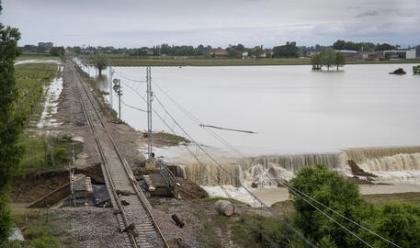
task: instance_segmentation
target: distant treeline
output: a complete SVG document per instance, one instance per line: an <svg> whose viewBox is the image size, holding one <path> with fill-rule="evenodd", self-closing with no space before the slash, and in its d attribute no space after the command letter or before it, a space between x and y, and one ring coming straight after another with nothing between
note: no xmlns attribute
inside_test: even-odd
<svg viewBox="0 0 420 248"><path fill-rule="evenodd" d="M358 42L358 43L350 41L338 40L333 44L333 46L332 47L337 50L347 50L362 51L362 50L366 52L380 51L397 49L400 47L397 45L393 45L386 43L378 44L380 43L376 44L369 42Z"/></svg>
<svg viewBox="0 0 420 248"><path fill-rule="evenodd" d="M116 48L112 46L103 47L101 46L95 47L92 46L84 47L77 46L65 48L71 53L78 55L105 54L132 56L167 56L212 57L218 57L241 58L245 57L258 58L293 58L310 56L315 53L319 53L327 48L333 48L337 50L349 50L370 52L377 51L381 51L400 48L399 46L386 43L357 42L338 40L330 46L323 46L319 45L311 46L297 46L296 42L292 41L282 45L275 46L272 48L265 48L262 46L246 47L242 44L230 45L227 48L215 47L208 45L191 46L187 45L173 45L163 44L151 47L129 48ZM60 56L64 54L64 47L54 47L53 42L41 42L36 45L26 45L22 48L24 53L48 53L54 56Z"/></svg>

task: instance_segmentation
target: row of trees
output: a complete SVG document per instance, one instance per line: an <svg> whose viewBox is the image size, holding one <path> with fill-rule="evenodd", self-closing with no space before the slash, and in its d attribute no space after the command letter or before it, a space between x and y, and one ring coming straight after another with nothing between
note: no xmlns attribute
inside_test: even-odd
<svg viewBox="0 0 420 248"><path fill-rule="evenodd" d="M331 66L335 65L338 72L340 66L344 66L346 62L346 58L345 57L342 53L338 52L331 48L327 48L320 53L315 55L311 58L311 62L313 67L313 70L321 70L323 66L326 66L329 72Z"/></svg>
<svg viewBox="0 0 420 248"><path fill-rule="evenodd" d="M291 180L289 189L295 213L287 219L291 226L299 231L313 244L317 247L336 248L368 247L348 231L350 231L371 245L376 248L382 248L395 247L384 240L392 241L401 247L419 247L420 241L420 207L410 204L393 202L377 205L370 204L361 197L357 184L342 177L324 166L303 168L295 178ZM256 242L262 243L262 247L271 247L275 244L284 247L310 247L289 228L281 222L273 223L271 219L262 223L253 231ZM383 239L349 221L349 219L380 235ZM323 212L340 223L341 227L329 219L319 210ZM304 192L305 196L296 192ZM341 218L337 213L348 219Z"/></svg>
<svg viewBox="0 0 420 248"><path fill-rule="evenodd" d="M360 51L362 50L368 52L379 51L390 50L399 48L399 46L395 46L387 43L377 43L377 44L369 42L356 42L341 40L337 40L333 45L332 47L337 50L349 50Z"/></svg>
<svg viewBox="0 0 420 248"><path fill-rule="evenodd" d="M4 244L8 237L11 224L10 212L7 205L7 195L15 167L18 163L22 153L22 149L17 142L23 126L23 117L16 110L16 102L17 96L16 81L14 75L14 61L19 54L19 50L17 46L17 42L20 38L20 33L16 28L7 27L0 23L0 111L0 244ZM0 15L1 13L1 0L0 2Z"/></svg>

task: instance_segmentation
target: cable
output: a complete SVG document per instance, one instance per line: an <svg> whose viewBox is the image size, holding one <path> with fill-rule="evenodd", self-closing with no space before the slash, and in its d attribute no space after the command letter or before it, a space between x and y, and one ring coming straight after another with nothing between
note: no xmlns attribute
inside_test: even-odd
<svg viewBox="0 0 420 248"><path fill-rule="evenodd" d="M142 83L146 83L146 80L136 80L126 76L123 74L119 72L114 71L115 74L117 74L122 78L133 82Z"/></svg>
<svg viewBox="0 0 420 248"><path fill-rule="evenodd" d="M175 130L170 126L167 122L158 112L155 108L152 108L152 110L161 120L164 124L172 133L176 134ZM208 169L201 161L195 153L187 146L183 146L194 158L199 164L201 166L208 170ZM125 84L125 85L140 97L143 101L147 102L147 100L137 91L130 86ZM232 198L226 189L222 186L221 187L222 189L228 198ZM218 179L219 183L221 181L219 177Z"/></svg>
<svg viewBox="0 0 420 248"><path fill-rule="evenodd" d="M180 129L192 142L196 144L199 149L205 154L223 171L229 174L231 178L236 178L233 175L225 170L222 165L203 149L201 145L194 140L176 120L167 110L166 108L159 100L155 94L155 98L159 104L165 112L173 121ZM302 240L311 247L317 247L310 241L299 231L288 223L284 218L280 218L284 225L291 230ZM254 194L246 187L241 183L239 178L238 182L240 186L246 190L253 198L263 206L267 208L273 215L278 215L272 209ZM153 110L158 117L163 121L169 129L171 129L169 125L163 119L158 113ZM133 89L134 88L128 87L132 90L138 95L145 101L146 101L141 94ZM184 146L192 154L191 150L185 146ZM193 156L197 159L199 158L194 155ZM233 198L231 197L227 194L228 198Z"/></svg>
<svg viewBox="0 0 420 248"><path fill-rule="evenodd" d="M233 178L236 177L224 169L222 165L216 160L206 151L202 148L203 147L196 142L195 142L193 138L185 131L174 118L167 110L165 106L164 106L156 95L155 96L156 101L157 101L161 106L164 110L178 126L185 135L192 141L197 144L201 151L208 156L210 160L214 162L221 170L229 174L231 174L231 177ZM251 191L246 187L244 186L240 180L240 178L237 179L237 180L240 186L246 190L253 198L263 206L267 208L272 214L273 212L266 203L265 203L260 199ZM287 222L283 220L284 224L288 226L292 230L303 240L309 245L312 247L317 247L313 244L305 237L298 231L288 223Z"/></svg>
<svg viewBox="0 0 420 248"><path fill-rule="evenodd" d="M138 108L134 106L130 105L126 103L121 99L121 101L123 104L124 105L130 108L143 112L148 112L146 110Z"/></svg>
<svg viewBox="0 0 420 248"><path fill-rule="evenodd" d="M360 224L349 218L341 214L335 210L331 208L311 197L288 184L284 182L279 182L288 188L294 193L298 192L300 197L306 201L305 196L325 208L331 211L335 214L354 224L364 230L378 237L384 241L395 246L396 247L400 248L402 247L393 242L387 239L373 231ZM160 86L155 83L158 89L162 92L183 112L194 121L200 125L201 125L199 119L192 114L183 107L171 97L170 97L168 93L161 88ZM238 153L242 157L246 158L242 153L235 148L224 139L220 136L215 133L214 131L206 129L211 135L217 139L226 146L232 150ZM350 230L349 230L334 219L318 208L307 202L312 206L322 213L322 214L327 215L328 218L348 231L354 236L365 244L371 247L368 243L355 234ZM273 182L274 180L269 175L268 177L265 172L266 177ZM300 196L302 195L305 197Z"/></svg>

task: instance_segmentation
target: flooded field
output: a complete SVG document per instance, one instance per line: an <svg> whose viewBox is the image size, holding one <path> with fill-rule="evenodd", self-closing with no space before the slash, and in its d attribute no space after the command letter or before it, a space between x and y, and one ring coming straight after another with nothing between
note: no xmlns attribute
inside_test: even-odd
<svg viewBox="0 0 420 248"><path fill-rule="evenodd" d="M309 66L180 67L152 67L153 89L155 94L154 109L166 122L167 126L154 114L154 130L182 132L165 112L163 106L168 110L189 134L202 144L225 165L225 170L234 175L248 187L257 186L261 196L271 203L276 199L287 199L288 195L267 179L266 175L282 180L290 180L301 167L323 164L348 176L353 176L347 160L353 160L364 170L379 176L374 181L401 185L391 192L389 187L378 185L362 188L362 194L412 191L420 181L420 149L419 145L420 135L420 96L420 77L411 75L411 64L385 65L347 65L342 72L312 72ZM221 177L219 169L196 147L189 148L208 165L205 169L182 146L157 150L158 155L177 163L184 164L183 171L184 176L206 187L210 194L223 196L224 192L216 185L235 185L235 180L226 176ZM146 114L140 110L145 108L145 67L114 67L114 78L121 79L123 88L122 105L122 119L139 130L146 130ZM213 129L202 129L201 124L252 131L256 133L247 133ZM104 77L98 81L98 88L105 92L109 92L108 78ZM400 66L410 73L403 76L389 75L392 71ZM117 95L108 95L108 101L118 110ZM245 197L241 189L228 189L230 195ZM96 77L97 70L85 67L85 71Z"/></svg>
<svg viewBox="0 0 420 248"><path fill-rule="evenodd" d="M252 155L273 154L327 153L355 147L369 147L410 146L419 144L420 134L418 127L420 123L420 77L411 74L411 64L388 65L346 65L343 72L312 72L308 66L203 67L153 67L152 72L154 93L187 131L198 141L207 145L223 148L224 147L199 125L201 123L210 125L254 131L254 134L214 130L242 153ZM135 81L145 81L145 69L141 67L114 67L115 73L114 77L122 80L123 94L122 119L138 129L144 130L146 126L146 114L127 105L145 109L145 104L139 94L145 96L145 83ZM166 92L198 119L200 123L194 122L165 96ZM388 73L400 66L410 73L404 76L389 75ZM155 115L154 130L169 130ZM154 101L154 108L165 117L164 110ZM110 91L106 79L100 87L105 91ZM113 106L117 109L117 97L113 95ZM95 76L96 70L91 68L89 72Z"/></svg>

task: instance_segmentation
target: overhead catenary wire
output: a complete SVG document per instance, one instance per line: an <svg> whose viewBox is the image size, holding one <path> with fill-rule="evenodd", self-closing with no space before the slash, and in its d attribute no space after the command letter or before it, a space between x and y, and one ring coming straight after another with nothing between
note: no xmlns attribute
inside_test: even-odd
<svg viewBox="0 0 420 248"><path fill-rule="evenodd" d="M205 155L209 157L210 160L214 162L216 166L217 166L223 171L226 173L230 174L230 175L233 179L235 176L231 173L227 171L223 167L216 159L205 150L204 150L200 144L196 143L192 137L185 130L174 118L167 110L166 108L159 99L155 94L155 96L156 101L161 105L161 106L164 110L178 126L185 135L191 140L198 145L198 147ZM271 213L275 215L274 211L264 202L260 199L250 190L245 186L241 182L240 178L237 178L237 181L242 188L251 196L258 202L263 206L267 208ZM301 233L284 220L282 219L283 223L287 226L306 243L312 247L317 247L311 242Z"/></svg>
<svg viewBox="0 0 420 248"><path fill-rule="evenodd" d="M114 73L118 75L122 78L132 82L141 83L147 83L147 81L145 80L139 80L133 79L130 77L126 76L120 72L114 71Z"/></svg>
<svg viewBox="0 0 420 248"><path fill-rule="evenodd" d="M185 135L205 154L223 171L229 174L233 179L235 176L225 170L222 165L203 149L201 145L194 140L167 110L165 106L161 103L155 95L154 95L159 104L165 112ZM301 232L291 225L284 219L280 218L283 224L309 246L316 248L317 246L315 245L302 234ZM265 203L240 182L240 178L238 181L241 187L245 189L253 198L255 200L265 207L274 215L279 215L276 213ZM154 111L154 112L165 124L172 132L171 128L167 123L160 115L160 114ZM128 88L132 90L145 101L146 101L142 95L131 87ZM190 149L186 146L184 146L189 152L195 156L197 161L200 161ZM233 198L228 194L226 195L230 198ZM206 168L204 164L202 165Z"/></svg>
<svg viewBox="0 0 420 248"><path fill-rule="evenodd" d="M152 110L164 124L172 133L176 134L176 132L173 127L172 128L169 124L161 114L157 111L155 107L153 107ZM187 146L183 146L187 151L199 164L201 166L207 170L209 170L208 169L196 154ZM143 96L136 90L130 86L129 85L125 85L136 94L145 102L147 102L147 101L144 96ZM231 197L227 190L222 186L221 187L224 192L229 198ZM218 179L219 181L221 180L219 179Z"/></svg>
<svg viewBox="0 0 420 248"><path fill-rule="evenodd" d="M279 182L290 189L294 194L303 199L303 200L322 213L323 215L331 220L354 236L363 243L369 247L373 247L371 245L347 228L333 218L311 203L304 199L305 197L316 203L324 208L329 210L336 215L355 225L364 230L386 242L396 247L401 248L398 244L382 236L366 227L347 217L335 210L318 201L312 197L297 189L289 184L285 182ZM186 109L174 99L164 90L157 84L155 83L156 87L173 103L187 116L198 124L202 125L199 119ZM228 142L224 138L220 136L212 130L206 129L209 133L227 147L233 151L239 154L241 157L246 158L241 152ZM275 180L268 175L264 175L271 181Z"/></svg>

